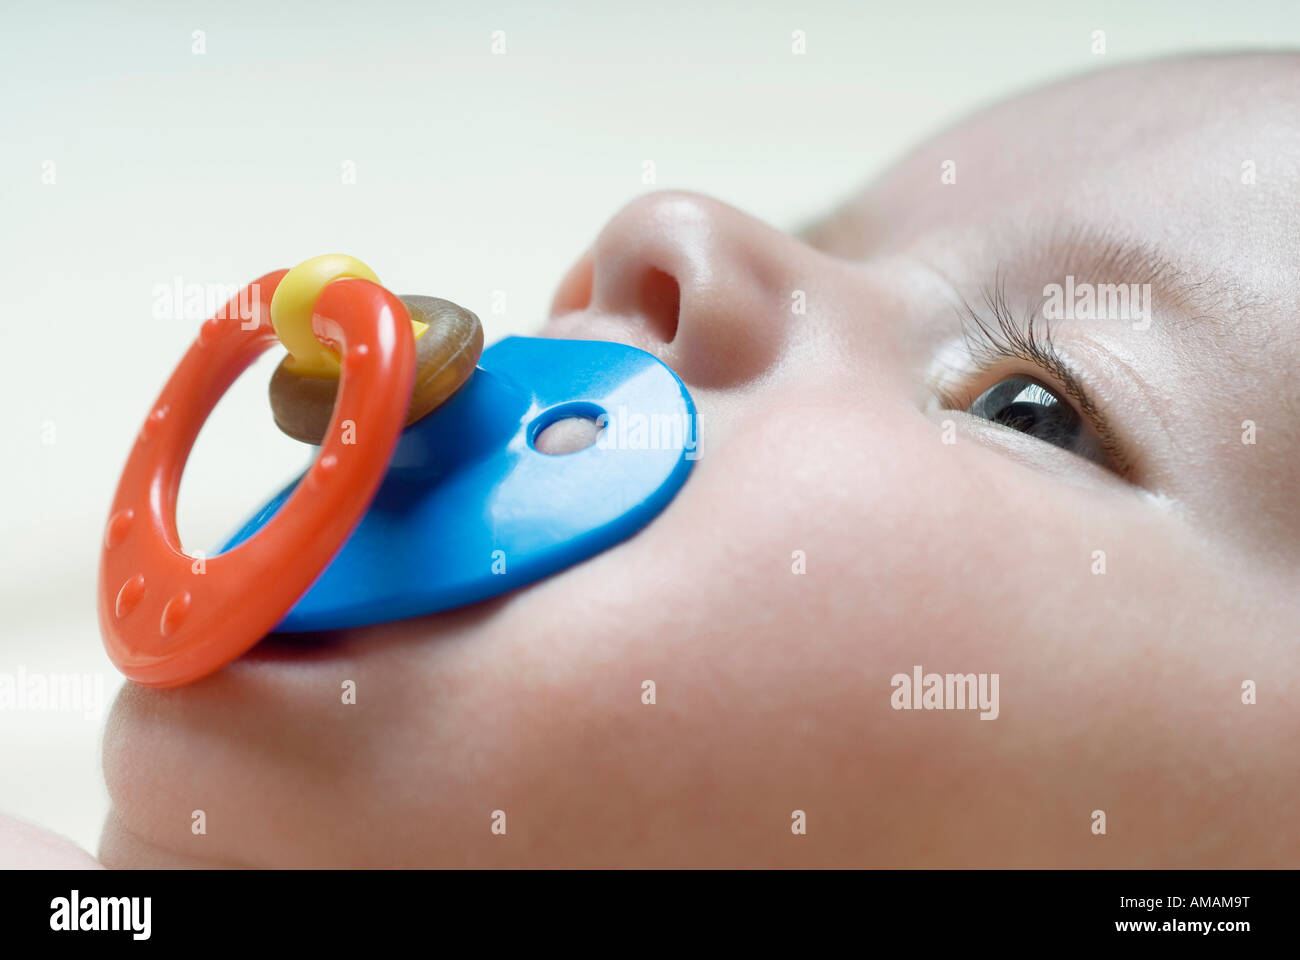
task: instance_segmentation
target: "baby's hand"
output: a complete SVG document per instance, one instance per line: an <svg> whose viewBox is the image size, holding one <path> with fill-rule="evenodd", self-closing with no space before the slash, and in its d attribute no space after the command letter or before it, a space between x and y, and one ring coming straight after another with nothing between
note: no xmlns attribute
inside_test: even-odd
<svg viewBox="0 0 1300 960"><path fill-rule="evenodd" d="M0 813L0 869L100 869L101 865L90 855L70 841L51 832Z"/></svg>

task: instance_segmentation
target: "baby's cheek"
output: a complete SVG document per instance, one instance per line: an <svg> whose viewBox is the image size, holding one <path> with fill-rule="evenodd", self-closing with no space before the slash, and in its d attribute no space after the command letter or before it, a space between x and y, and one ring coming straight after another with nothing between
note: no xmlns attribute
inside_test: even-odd
<svg viewBox="0 0 1300 960"><path fill-rule="evenodd" d="M872 649L901 628L908 600L898 595L900 556L909 559L928 538L913 524L906 543L891 545L907 485L893 498L879 488L887 474L846 435L806 405L798 409L756 411L745 441L716 446L667 513L632 541L527 593L501 612L489 637L478 637L441 668L472 676L485 690L473 709L447 709L452 728L433 726L439 760L426 770L431 780L456 782L435 800L451 843L439 856L471 856L474 862L616 863L625 854L633 862L704 863L837 861L846 839L825 830L806 837L790 832L795 811L811 804L825 816L868 787L871 719L888 711L888 678ZM495 843L479 829L489 808L505 812L511 843Z"/></svg>
<svg viewBox="0 0 1300 960"><path fill-rule="evenodd" d="M791 740L790 729L804 729L812 707L836 743L854 722L831 724L830 704L856 684L834 647L862 612L853 595L834 588L854 556L833 552L838 519L824 508L821 485L826 479L805 453L752 432L753 444L725 444L709 452L683 492L656 522L626 543L503 603L484 629L463 637L418 639L419 621L392 630L412 632L410 643L395 644L371 670L383 679L385 700L411 706L405 725L373 728L368 783L381 782L369 802L386 808L381 824L422 824L415 836L383 836L383 843L415 845L426 862L488 864L516 863L726 862L757 857L779 862L800 850L787 847L792 804L783 783L827 780L822 757L802 735Z"/></svg>
<svg viewBox="0 0 1300 960"><path fill-rule="evenodd" d="M1088 866L1240 861L1240 850L1189 845L1187 837L1249 837L1260 830L1293 835L1294 817L1277 799L1287 775L1254 762L1239 740L1297 730L1296 720L1242 707L1241 678L1277 674L1276 629L1287 617L1238 563L1210 549L1171 512L1128 486L1070 483L971 443L932 447L909 436L898 438L897 455L878 467L876 492L892 499L895 509L861 517L862 528L894 548L855 578L862 626L837 638L846 669L857 663L864 696L856 714L851 696L840 700L846 715L866 717L861 757L883 775L856 797L875 812L874 863L916 863L918 844L943 853L935 864L1026 865L1054 860ZM916 674L975 676L997 686L991 709L961 709L946 691L927 706L913 681ZM1089 818L1098 809L1125 823L1123 841L1100 846ZM1226 832L1220 819L1230 811L1234 823Z"/></svg>

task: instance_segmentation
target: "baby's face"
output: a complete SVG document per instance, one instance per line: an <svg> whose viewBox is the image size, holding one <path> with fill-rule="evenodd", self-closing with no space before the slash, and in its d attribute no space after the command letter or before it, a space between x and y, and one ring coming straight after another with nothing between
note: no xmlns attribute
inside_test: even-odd
<svg viewBox="0 0 1300 960"><path fill-rule="evenodd" d="M456 612L300 641L268 642L215 676L177 691L128 688L115 707L104 756L114 808L101 853L109 864L239 863L275 865L1295 865L1300 859L1295 743L1300 742L1300 506L1298 499L1300 251L1300 57L1167 62L1093 76L1022 97L936 138L803 239L787 236L719 203L689 194L649 194L617 213L561 285L546 336L624 340L662 357L689 385L699 408L700 458L685 488L652 525L622 545L514 595ZM998 675L993 709L905 710L894 676L922 672ZM1043 324L1056 284L1062 317ZM1138 285L1124 313L1115 285ZM340 703L345 680L356 681L356 705ZM190 831L196 809L206 811L206 836Z"/></svg>

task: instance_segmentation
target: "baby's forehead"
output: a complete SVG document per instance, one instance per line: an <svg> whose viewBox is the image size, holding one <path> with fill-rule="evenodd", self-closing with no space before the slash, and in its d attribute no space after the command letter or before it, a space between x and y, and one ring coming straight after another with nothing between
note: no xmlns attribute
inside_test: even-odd
<svg viewBox="0 0 1300 960"><path fill-rule="evenodd" d="M1253 55L1170 60L1100 72L1033 91L972 116L923 144L832 218L836 253L865 256L922 246L948 245L966 235L991 258L1012 256L1015 244L1041 244L1047 233L1079 233L1124 237L1162 250L1192 274L1208 272L1234 257L1252 282L1279 294L1294 292L1293 268L1277 270L1280 247L1295 253L1300 200L1300 55Z"/></svg>
<svg viewBox="0 0 1300 960"><path fill-rule="evenodd" d="M1300 352L1300 54L1206 57L1161 61L1092 74L1040 89L989 108L931 139L847 205L822 231L834 253L855 258L907 254L936 268L964 294L975 295L996 276L1029 295L1070 276L1095 283L1151 283L1191 369L1229 357L1246 363L1266 349L1275 361Z"/></svg>

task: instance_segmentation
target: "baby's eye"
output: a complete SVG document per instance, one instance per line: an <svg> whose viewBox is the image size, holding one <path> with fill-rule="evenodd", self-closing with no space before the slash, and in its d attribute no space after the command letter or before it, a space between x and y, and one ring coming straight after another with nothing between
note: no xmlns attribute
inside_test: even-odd
<svg viewBox="0 0 1300 960"><path fill-rule="evenodd" d="M1102 444L1096 434L1072 405L1044 384L1030 377L1017 375L1005 378L978 396L967 411L972 415L1029 435L1101 464L1105 466L1106 456Z"/></svg>

